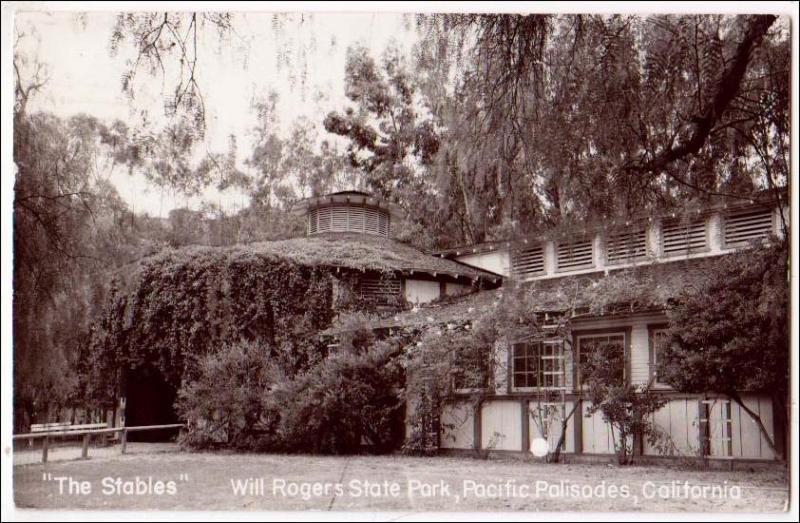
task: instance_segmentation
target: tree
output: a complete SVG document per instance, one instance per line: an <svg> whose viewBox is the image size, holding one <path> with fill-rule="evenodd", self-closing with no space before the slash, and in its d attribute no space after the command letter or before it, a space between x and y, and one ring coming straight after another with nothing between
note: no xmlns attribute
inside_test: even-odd
<svg viewBox="0 0 800 523"><path fill-rule="evenodd" d="M345 95L356 105L346 108L344 113L330 112L323 121L326 131L349 138L348 157L353 166L363 169L367 175L366 186L385 197L407 202L420 186L414 164L430 165L439 146L434 123L421 113L418 103L414 78L396 48L387 48L379 65L365 47L357 46L348 49L345 77Z"/></svg>
<svg viewBox="0 0 800 523"><path fill-rule="evenodd" d="M513 351L516 342L537 342L546 341L558 346L565 361L573 357L569 333L570 320L575 300L566 299L560 311L541 311L541 296L533 286L514 285L510 283L491 305L483 307L475 314L453 319L445 325L431 325L419 330L414 344L407 346L404 354L407 377L404 395L409 409L412 431L406 446L406 451L426 454L438 451L439 435L449 433L454 424L443 425L442 416L446 406L454 401L466 402L472 409L480 409L484 401L505 389L508 379L512 379L508 351ZM558 463L564 447L568 423L578 410L579 402L575 401L568 407L566 384L540 383L536 385L530 416L546 439L558 435L545 459Z"/></svg>
<svg viewBox="0 0 800 523"><path fill-rule="evenodd" d="M30 423L50 416L57 408L75 401L77 382L71 368L87 339L89 325L97 303L104 293L101 282L107 270L124 264L148 251L153 244L142 239L127 207L106 179L116 166L128 161L127 143L117 138L126 127L120 122L107 125L90 116L78 115L64 119L45 113L28 113L28 101L45 85L43 69L37 64L30 64L34 71L30 79L25 78L28 64L23 56L15 54L15 98L13 159L16 168L14 190L14 285L13 308L14 344L15 428L19 431Z"/></svg>
<svg viewBox="0 0 800 523"><path fill-rule="evenodd" d="M764 439L777 456L781 454L758 414L751 409L741 397L744 392L757 392L770 395L776 408L775 415L784 431L788 429L789 359L789 320L788 251L787 242L775 240L770 246L746 250L720 260L708 275L704 283L694 288L687 288L674 301L669 311L670 324L665 345L659 355L659 369L666 383L681 392L724 395L734 401L756 422Z"/></svg>
<svg viewBox="0 0 800 523"><path fill-rule="evenodd" d="M160 75L164 82L170 82L170 93L165 96L164 105L165 113L169 116L181 115L192 122L198 133L205 131L205 106L198 78L200 74L198 63L205 27L214 27L221 39L231 32L232 14L223 12L205 13L166 13L151 12L147 13L119 13L110 38L110 48L112 55L116 55L127 41L135 47L135 58L127 63L128 67L122 78L121 91L133 100L137 89L137 77L143 68L152 77Z"/></svg>
<svg viewBox="0 0 800 523"><path fill-rule="evenodd" d="M770 188L778 204L788 179L790 42L787 22L774 16L666 15L653 16L460 14L418 15L419 42L414 48L414 68L393 48L387 49L379 63L362 47L350 48L346 68L346 93L354 105L327 115L325 129L349 140L348 162L367 172L367 187L408 207L415 222L403 225L403 236L429 247L443 247L533 233L546 226L674 208L692 200L721 194L748 199L754 191ZM168 81L174 94L167 97L168 115L180 115L191 124L203 119L198 56L205 29L216 29L220 36L236 35L235 18L227 14L149 13L120 15L111 40L113 50L130 41L136 50L122 89L130 90L137 70L146 68ZM288 201L297 190L288 182L274 186ZM270 23L278 35L287 17L275 14ZM433 241L418 233L423 227L433 231ZM279 62L290 60L280 52Z"/></svg>
<svg viewBox="0 0 800 523"><path fill-rule="evenodd" d="M417 21L426 51L418 53L421 68L432 71L432 78L452 78L448 101L436 112L446 130L436 167L441 189L451 195L441 201L445 213L465 221L466 242L532 232L542 225L579 223L584 219L627 216L721 193L746 199L756 190L785 184L785 124L788 113L783 103L788 93L787 28L773 16L693 16L473 15L421 15ZM765 148L774 151L775 158L764 154ZM755 170L753 159L763 159Z"/></svg>
<svg viewBox="0 0 800 523"><path fill-rule="evenodd" d="M651 416L668 402L663 396L653 392L650 388L651 383L640 385L634 385L628 382L624 374L625 364L624 348L621 344L605 343L596 346L590 355L578 363L581 370L582 383L586 385L591 403L589 414L601 412L604 420L610 426L619 464L624 465L630 464L634 458L634 445L643 438L655 439L657 433L651 420Z"/></svg>

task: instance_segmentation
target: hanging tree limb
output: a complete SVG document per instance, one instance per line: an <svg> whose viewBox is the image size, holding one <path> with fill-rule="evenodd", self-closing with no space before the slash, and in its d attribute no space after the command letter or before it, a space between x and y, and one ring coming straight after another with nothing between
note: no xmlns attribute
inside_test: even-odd
<svg viewBox="0 0 800 523"><path fill-rule="evenodd" d="M741 83L746 73L752 52L759 44L778 16L772 15L759 15L753 17L748 25L743 38L738 45L731 63L723 72L713 90L714 94L712 99L703 112L692 117L691 131L674 145L658 154L652 160L639 163L639 170L662 174L671 163L696 153L702 148L714 128L739 91ZM672 179L677 175L671 174ZM682 183L686 181L676 180Z"/></svg>

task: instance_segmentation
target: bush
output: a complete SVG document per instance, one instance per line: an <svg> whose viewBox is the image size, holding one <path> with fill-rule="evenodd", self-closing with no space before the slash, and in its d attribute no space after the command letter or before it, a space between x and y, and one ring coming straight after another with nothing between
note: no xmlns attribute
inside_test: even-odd
<svg viewBox="0 0 800 523"><path fill-rule="evenodd" d="M727 396L737 403L758 427L764 439L776 455L782 455L784 450L774 436L788 441L790 374L790 291L788 276L789 245L785 240L773 239L770 245L741 251L733 255L723 257L706 273L706 280L696 287L686 288L673 300L669 311L670 329L658 359L663 381L680 392ZM774 411L779 429L774 435L766 428L771 422L749 408L740 395L742 391L768 393L777 407Z"/></svg>
<svg viewBox="0 0 800 523"><path fill-rule="evenodd" d="M659 437L651 420L653 414L667 403L662 397L650 390L650 384L636 386L628 382L624 377L625 359L624 349L620 344L606 343L597 346L584 361L579 362L583 382L587 387L592 404L588 412L589 416L600 410L605 421L610 424L619 465L626 465L633 462L635 439L647 438L651 443L655 443Z"/></svg>
<svg viewBox="0 0 800 523"><path fill-rule="evenodd" d="M377 452L387 452L399 447L404 436L403 404L400 386L403 381L403 370L396 358L400 345L393 340L376 342L368 330L349 337L331 354L320 358L298 372L290 365L281 364L280 358L272 358L267 348L253 343L241 343L223 346L200 360L192 378L187 378L179 391L176 406L180 416L188 421L189 427L181 442L189 448L211 448L222 447L236 450L301 452L345 454L358 452L365 443Z"/></svg>
<svg viewBox="0 0 800 523"><path fill-rule="evenodd" d="M359 452L363 444L370 445L375 452L387 452L399 447L404 435L403 408L399 387L402 382L402 369L394 357L400 348L392 341L381 341L364 348L340 347L314 367L276 386L269 394L272 408L280 413L277 434L288 451L343 454Z"/></svg>
<svg viewBox="0 0 800 523"><path fill-rule="evenodd" d="M254 343L239 343L231 345L224 345L200 360L195 378L184 383L179 390L176 405L178 413L188 424L188 429L181 441L183 445L194 448L224 447L243 450L266 450L277 446L274 431L277 414L269 409L266 397L273 372L269 360L269 349Z"/></svg>

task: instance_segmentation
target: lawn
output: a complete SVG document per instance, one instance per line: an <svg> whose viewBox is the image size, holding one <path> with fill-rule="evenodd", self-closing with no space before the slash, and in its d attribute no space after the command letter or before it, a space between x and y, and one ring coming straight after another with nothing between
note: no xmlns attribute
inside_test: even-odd
<svg viewBox="0 0 800 523"><path fill-rule="evenodd" d="M511 459L427 458L392 456L332 457L210 453L187 453L161 447L157 453L142 445L131 454L96 453L88 460L70 460L14 465L14 497L19 508L238 510L446 511L716 511L748 512L786 510L788 495L788 473L779 465L765 470L731 471L686 470L675 467L618 467L605 464L543 464ZM232 481L247 488L235 494ZM689 483L689 498L686 494L684 481Z"/></svg>

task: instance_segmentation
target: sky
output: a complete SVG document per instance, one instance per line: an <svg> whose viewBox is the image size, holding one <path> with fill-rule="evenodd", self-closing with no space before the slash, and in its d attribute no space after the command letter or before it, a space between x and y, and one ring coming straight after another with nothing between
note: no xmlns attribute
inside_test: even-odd
<svg viewBox="0 0 800 523"><path fill-rule="evenodd" d="M237 135L240 162L250 151L249 131L256 122L250 106L252 99L274 90L278 93L278 114L281 133L286 135L295 118L305 116L318 125L320 136L326 134L322 126L323 115L348 105L344 93L344 68L347 47L357 43L367 46L377 59L390 43L409 53L416 37L412 22L402 14L384 13L321 13L289 15L276 24L271 13L250 12L234 14L234 32L222 42L213 28L202 31L198 63L199 81L207 111L206 149L213 152L226 152L229 134ZM131 102L121 91L121 80L127 61L134 56L133 47L125 44L114 57L111 52L110 42L116 14L111 12L21 12L15 20L15 29L23 34L17 50L31 61L35 58L46 65L48 81L43 91L30 102L30 110L46 111L65 117L80 113L87 113L109 122L117 118L134 125L143 110L154 124L164 123L162 85L168 88L170 84L142 69L137 78L136 98ZM199 197L190 198L165 192L148 184L142 175L129 175L126 170L119 169L110 177L121 196L134 211L162 217L175 207L199 208L203 200L219 204L228 211L247 205L247 197L236 191L219 192L212 187Z"/></svg>

